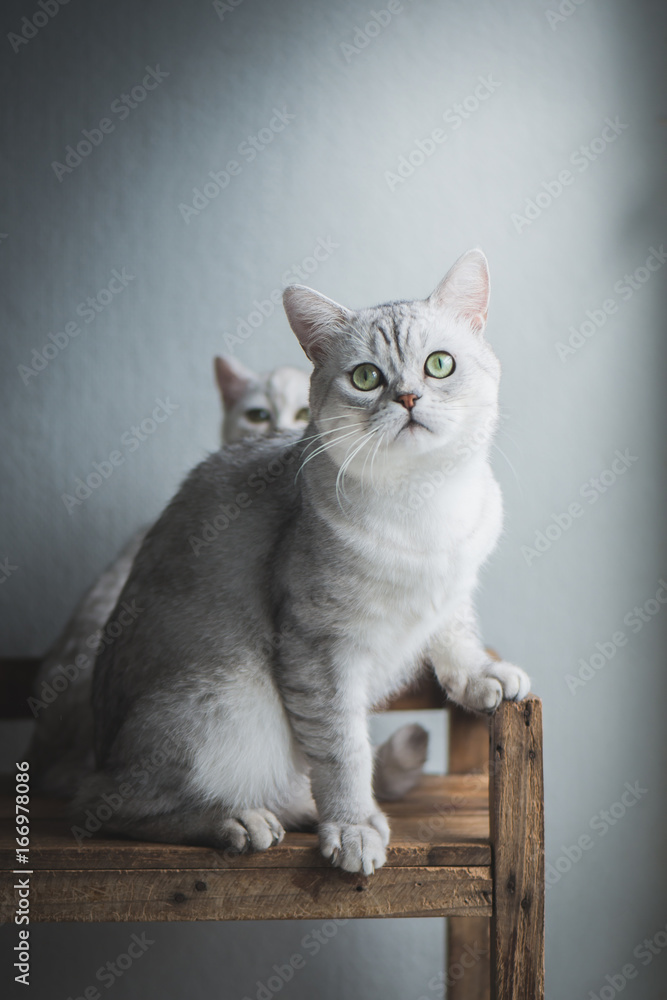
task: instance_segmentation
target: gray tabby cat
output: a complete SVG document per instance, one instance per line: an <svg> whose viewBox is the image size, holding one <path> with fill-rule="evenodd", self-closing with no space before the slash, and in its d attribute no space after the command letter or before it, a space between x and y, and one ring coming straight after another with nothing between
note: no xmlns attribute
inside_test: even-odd
<svg viewBox="0 0 667 1000"><path fill-rule="evenodd" d="M95 652L100 643L100 634L114 609L148 529L144 528L135 534L114 563L108 567L84 596L64 630L44 659L34 685L35 730L28 752L33 779L42 790L61 796L75 795L82 778L93 769L93 726L90 699ZM224 444L284 429L304 429L309 421L308 400L309 375L291 366L281 366L264 375L254 373L235 358L227 356L214 358L214 372L223 410L221 438ZM119 612L121 625L130 612L121 608ZM58 695L53 702L46 703L50 690Z"/></svg>
<svg viewBox="0 0 667 1000"><path fill-rule="evenodd" d="M488 462L490 430L496 419L500 366L483 334L488 306L488 267L483 253L473 250L460 258L427 301L397 302L354 312L301 285L287 288L283 301L292 328L314 366L310 391L311 423L305 435L285 434L222 449L195 468L144 541L120 600L136 601L142 612L97 659L94 681L97 771L83 786L76 807L94 809L104 800L105 829L162 841L210 844L236 851L263 850L282 839L285 829L317 821L322 854L344 870L371 873L384 863L390 828L374 797L368 711L413 679L428 659L451 699L470 709L493 712L502 698L521 699L530 690L527 674L507 662L491 662L478 635L471 603L479 569L494 547L501 528L501 496ZM416 483L430 482L417 511L411 503Z"/></svg>
<svg viewBox="0 0 667 1000"><path fill-rule="evenodd" d="M117 559L99 578L83 598L65 629L43 661L34 684L36 724L28 755L34 787L58 796L72 797L94 766L91 694L94 659L102 634L111 642L115 624L122 628L135 612L131 604L123 607L110 619L148 529L143 529L133 537ZM309 420L308 401L309 375L302 370L283 365L265 375L257 375L232 357L215 357L214 370L223 408L222 443L236 442L280 430L305 428ZM397 730L377 751L375 782L376 795L385 800L401 797L418 782L427 753L428 735L420 725L406 725ZM46 703L49 691L56 691L56 700Z"/></svg>

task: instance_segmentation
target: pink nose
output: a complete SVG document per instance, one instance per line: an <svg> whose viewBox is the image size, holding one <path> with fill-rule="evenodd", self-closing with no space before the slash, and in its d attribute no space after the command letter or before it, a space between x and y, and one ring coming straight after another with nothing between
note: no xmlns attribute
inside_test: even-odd
<svg viewBox="0 0 667 1000"><path fill-rule="evenodd" d="M401 403L408 411L412 410L416 402L419 397L416 394L408 393L397 396L397 401Z"/></svg>

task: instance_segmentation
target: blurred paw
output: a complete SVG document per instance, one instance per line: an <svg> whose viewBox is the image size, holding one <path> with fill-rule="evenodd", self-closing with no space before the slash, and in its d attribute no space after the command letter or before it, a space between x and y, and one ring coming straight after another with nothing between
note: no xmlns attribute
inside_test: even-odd
<svg viewBox="0 0 667 1000"><path fill-rule="evenodd" d="M400 727L376 752L375 767L374 790L377 797L386 800L401 798L419 782L428 753L429 733L417 723Z"/></svg>

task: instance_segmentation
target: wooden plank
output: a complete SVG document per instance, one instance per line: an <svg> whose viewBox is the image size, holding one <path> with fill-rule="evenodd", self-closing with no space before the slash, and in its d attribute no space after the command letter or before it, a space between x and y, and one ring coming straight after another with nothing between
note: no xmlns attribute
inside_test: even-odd
<svg viewBox="0 0 667 1000"><path fill-rule="evenodd" d="M66 817L66 802L35 797L30 806L31 831L30 862L33 869L166 869L325 868L328 864L320 855L315 834L289 833L281 844L264 853L231 858L212 848L156 843L107 837L74 838L70 821ZM424 776L419 786L400 801L386 805L392 833L387 863L390 867L491 865L489 830L487 778L482 775L453 776ZM0 868L13 869L15 847L12 799L5 799L2 811L4 818L0 820Z"/></svg>
<svg viewBox="0 0 667 1000"><path fill-rule="evenodd" d="M544 1000L544 821L542 755L542 713L540 700L532 695L520 703L503 702L492 718L490 767L491 775L490 808L495 881L494 903L491 929L492 997L496 1000Z"/></svg>
<svg viewBox="0 0 667 1000"><path fill-rule="evenodd" d="M158 844L118 839L91 837L80 848L62 825L45 822L33 825L30 853L30 862L34 870L66 870L74 868L93 871L117 867L128 869L172 868L177 869L257 869L268 870L284 868L307 869L328 867L328 862L320 855L315 834L289 833L281 844L263 853L231 857L213 848ZM462 817L459 825L466 830L456 839L454 832L450 844L443 835L437 841L411 842L404 840L393 841L387 850L387 865L391 867L489 865L491 860L490 846L482 831L489 824L485 817L479 821L478 837L466 841L471 824L480 814L470 814L470 818ZM10 870L14 857L14 848L6 840L0 853L0 870Z"/></svg>
<svg viewBox="0 0 667 1000"><path fill-rule="evenodd" d="M445 979L447 990L447 1000L489 1000L490 994L490 922L486 917L452 917L447 922L449 930L448 937L447 963Z"/></svg>
<svg viewBox="0 0 667 1000"><path fill-rule="evenodd" d="M253 869L229 871L194 870L98 871L35 872L31 877L30 921L149 921L289 919L339 919L343 918L443 916L466 913L489 917L492 909L492 881L489 867L451 868L384 868L369 878L332 869L284 870ZM11 888L0 903L0 921L13 920L14 902Z"/></svg>

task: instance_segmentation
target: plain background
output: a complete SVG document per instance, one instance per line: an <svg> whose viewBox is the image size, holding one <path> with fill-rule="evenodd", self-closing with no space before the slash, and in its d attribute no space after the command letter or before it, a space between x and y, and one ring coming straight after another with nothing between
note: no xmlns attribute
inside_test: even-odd
<svg viewBox="0 0 667 1000"><path fill-rule="evenodd" d="M597 995L629 961L638 971L622 990L625 1000L659 1000L667 980L667 949L645 965L632 952L667 926L664 858L666 745L664 645L667 615L654 597L667 573L664 508L665 422L664 272L640 272L629 297L613 285L637 270L665 237L664 4L593 0L570 4L532 0L463 3L405 0L381 31L356 34L385 3L246 0L219 14L210 2L71 1L15 53L8 38L38 6L6 0L2 13L2 90L5 107L0 251L3 282L0 557L16 567L0 586L3 655L37 655L52 641L81 594L136 528L156 516L188 469L216 445L219 414L210 361L238 326L322 240L337 244L306 281L349 306L427 295L461 251L480 244L490 259L493 294L488 334L503 364L503 421L494 462L507 501L506 533L484 579L479 604L487 641L527 669L544 701L547 814L547 975L550 1000ZM282 997L436 999L433 979L443 966L443 921L348 922L313 957L301 940L316 927L302 923L150 925L150 950L112 987L113 997L254 998L274 966L300 951L308 963L281 992ZM126 949L133 926L41 925L33 928L33 986L16 994L51 999L79 996L100 966ZM236 346L237 357L257 369L305 361L279 309ZM105 289L115 268L134 278L41 372L24 379L19 370L77 315L77 305ZM119 447L126 461L83 502L69 512L61 497ZM178 209L232 158L243 165L224 190L186 223ZM60 181L51 166L106 116L115 129ZM121 445L124 432L150 415L159 397L179 407L132 453ZM157 65L169 75L122 121L109 107ZM276 107L295 117L250 163L238 153L239 144L269 125ZM14 927L2 929L1 986L10 985ZM26 726L5 726L6 764L23 751ZM435 128L447 136L422 162L414 152ZM599 317L570 354L558 356L574 329ZM645 790L634 806L617 806L627 781ZM608 118L625 126L612 143L596 142ZM618 450L631 456L623 475L607 474ZM623 620L649 601L639 628ZM570 848L585 834L591 839L580 860ZM401 158L418 165L393 182ZM582 513L570 523L560 515L574 502ZM559 190L557 176L569 168L573 181ZM481 78L487 81L485 101L473 98ZM518 220L539 194L531 222ZM611 298L617 310L604 318L603 304Z"/></svg>

